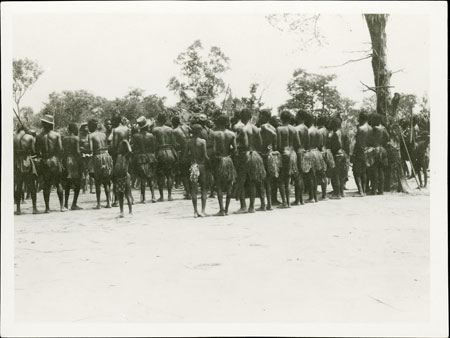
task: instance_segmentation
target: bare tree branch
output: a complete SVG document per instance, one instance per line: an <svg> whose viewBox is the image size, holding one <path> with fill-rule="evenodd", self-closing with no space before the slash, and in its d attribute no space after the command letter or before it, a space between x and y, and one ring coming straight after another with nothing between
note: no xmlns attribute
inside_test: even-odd
<svg viewBox="0 0 450 338"><path fill-rule="evenodd" d="M349 60L344 63L340 65L328 66L323 66L320 68L332 68L341 67L350 63L361 61L372 57L372 55L367 55L367 56L357 59Z"/></svg>

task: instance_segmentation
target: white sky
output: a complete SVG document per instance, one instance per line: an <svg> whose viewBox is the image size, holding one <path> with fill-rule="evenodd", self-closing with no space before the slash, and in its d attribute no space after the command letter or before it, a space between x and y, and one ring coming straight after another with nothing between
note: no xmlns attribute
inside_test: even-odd
<svg viewBox="0 0 450 338"><path fill-rule="evenodd" d="M166 96L168 104L174 104L177 99L166 87L170 77L179 74L179 68L172 60L196 39L200 39L206 49L215 44L230 58L231 69L224 75L225 82L230 85L234 96L248 96L250 82L262 83L260 89L267 87L262 98L267 106L276 108L287 99L286 85L295 69L300 67L312 72L337 74L336 86L342 94L358 102L371 93L364 93L360 81L373 86L373 78L370 59L337 68L325 69L321 67L341 64L349 59L358 58L364 54L347 52L368 49L370 39L367 27L362 15L338 15L321 17L319 26L326 39L325 46L299 51L297 36L274 29L261 14L248 15L238 14L199 15L130 13L52 14L16 14L13 23L13 58L27 57L37 61L44 69L44 73L32 89L23 99L22 106L31 106L37 113L42 107L50 92L55 91L84 89L109 99L124 96L129 89L137 87L145 90L145 94L155 94ZM395 15L390 16L387 27L388 51L388 65L391 70L404 70L393 75L392 82L395 91L415 94L421 96L429 89L429 25L427 16Z"/></svg>

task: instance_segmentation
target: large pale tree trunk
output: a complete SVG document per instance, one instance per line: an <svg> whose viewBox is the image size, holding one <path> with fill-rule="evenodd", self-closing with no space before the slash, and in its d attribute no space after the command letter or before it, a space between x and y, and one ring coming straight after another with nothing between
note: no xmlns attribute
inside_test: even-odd
<svg viewBox="0 0 450 338"><path fill-rule="evenodd" d="M388 69L387 64L387 50L386 43L387 41L385 29L388 15L384 14L364 14L367 23L371 39L372 47L372 66L374 77L375 86L377 101L377 113L387 116L390 103L390 89L389 91L390 83L391 73Z"/></svg>
<svg viewBox="0 0 450 338"><path fill-rule="evenodd" d="M372 48L372 64L377 102L377 113L385 117L387 121L395 121L396 108L391 107L390 85L391 73L387 66L387 39L385 30L388 17L388 14L365 14L365 19L370 33ZM395 184L398 191L409 192L410 190L402 168L397 162L397 165L389 164L387 181L395 180L398 183ZM393 157L400 161L400 143L402 142L400 134L398 131L398 125L394 122L391 126L391 142L394 146L390 150L394 152Z"/></svg>

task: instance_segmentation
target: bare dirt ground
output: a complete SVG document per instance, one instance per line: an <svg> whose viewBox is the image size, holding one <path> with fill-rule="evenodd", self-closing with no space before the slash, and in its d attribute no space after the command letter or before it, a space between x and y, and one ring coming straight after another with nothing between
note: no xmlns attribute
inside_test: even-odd
<svg viewBox="0 0 450 338"><path fill-rule="evenodd" d="M175 201L134 206L134 215L118 219L119 208L93 210L95 196L88 193L81 195L81 206L86 210L61 213L56 211L49 214L31 215L30 200L24 206L24 215L15 217L15 312L17 321L118 322L346 322L426 321L428 316L429 294L429 201L428 190L412 195L393 193L382 196L354 197L354 182L349 182L348 198L252 214L194 219L190 201L183 200L180 190L175 195ZM217 201L209 198L207 208L208 213L218 212ZM53 208L57 211L57 196L52 192L51 201ZM232 201L231 210L238 210L238 202ZM139 200L139 192L134 190L134 198ZM37 199L42 203L41 193Z"/></svg>

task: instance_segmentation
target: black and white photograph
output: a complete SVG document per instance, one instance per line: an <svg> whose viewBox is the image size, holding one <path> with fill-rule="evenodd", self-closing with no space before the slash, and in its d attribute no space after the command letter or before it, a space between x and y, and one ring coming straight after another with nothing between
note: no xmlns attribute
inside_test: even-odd
<svg viewBox="0 0 450 338"><path fill-rule="evenodd" d="M2 266L1 335L6 337L123 336L331 336L448 337L447 198L447 2L243 1L165 1L45 2L5 2L1 4L2 45L2 214L1 218Z"/></svg>

